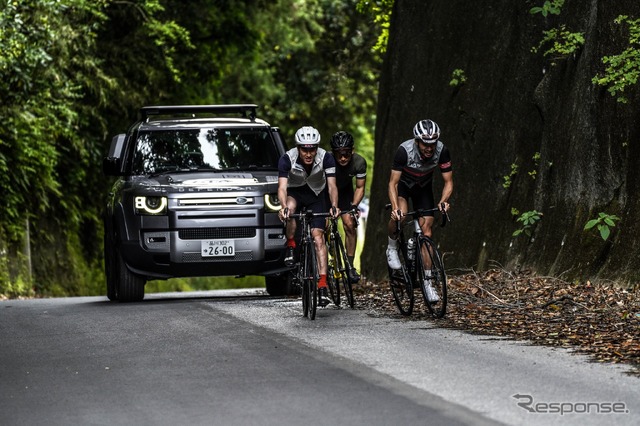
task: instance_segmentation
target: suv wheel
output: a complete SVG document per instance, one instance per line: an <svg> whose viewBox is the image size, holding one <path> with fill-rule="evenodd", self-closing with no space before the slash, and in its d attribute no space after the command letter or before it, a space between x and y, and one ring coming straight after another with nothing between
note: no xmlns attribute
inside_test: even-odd
<svg viewBox="0 0 640 426"><path fill-rule="evenodd" d="M117 299L121 302L132 302L141 301L144 297L144 286L147 280L129 271L125 263L119 250L114 250L114 263L116 264L114 285L117 293Z"/></svg>
<svg viewBox="0 0 640 426"><path fill-rule="evenodd" d="M104 246L104 251L105 273L107 292L107 296L110 301L117 301L117 283L115 279L115 269L113 251L114 250L113 243L113 239L105 235Z"/></svg>
<svg viewBox="0 0 640 426"><path fill-rule="evenodd" d="M265 282L267 293L272 296L292 296L299 295L300 293L298 288L293 282L291 273L284 273L279 275L265 276Z"/></svg>

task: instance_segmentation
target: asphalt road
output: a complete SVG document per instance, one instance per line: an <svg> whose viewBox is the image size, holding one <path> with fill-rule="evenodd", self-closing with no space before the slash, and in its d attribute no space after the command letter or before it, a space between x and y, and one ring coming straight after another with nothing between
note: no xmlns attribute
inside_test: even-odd
<svg viewBox="0 0 640 426"><path fill-rule="evenodd" d="M626 375L623 367L591 363L564 350L530 346L509 341L436 328L432 324L393 318L380 318L366 311L329 307L319 310L315 322L302 317L300 300L266 298L261 291L248 290L237 292L210 292L179 294L149 294L141 304L114 304L101 297L0 301L0 425L237 425L344 424L348 425L461 424L601 424L640 425L640 379Z"/></svg>

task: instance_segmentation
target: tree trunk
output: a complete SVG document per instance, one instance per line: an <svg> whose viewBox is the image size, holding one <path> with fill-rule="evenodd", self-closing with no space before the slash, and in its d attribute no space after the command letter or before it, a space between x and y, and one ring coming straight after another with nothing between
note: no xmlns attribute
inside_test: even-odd
<svg viewBox="0 0 640 426"><path fill-rule="evenodd" d="M637 255L640 229L635 213L640 203L638 192L640 176L639 127L640 99L636 85L625 93L630 103L620 104L603 87L594 85L591 78L604 71L603 56L621 53L628 46L629 29L612 21L622 13L634 19L640 18L640 2L628 0L614 2L567 0L559 15L530 14L531 7L542 6L543 1L516 2L509 0L474 2L458 0L395 0L388 47L380 83L376 133L376 151L367 237L363 255L363 270L372 280L386 277L384 257L389 213L384 210L391 160L399 144L411 137L413 124L428 117L438 123L442 131L441 138L451 151L455 186L451 212L452 222L447 228L435 230L434 236L445 253L446 269L483 269L495 265L528 268L565 278L611 279L630 283L640 278L640 262ZM572 55L553 58L542 54L551 46L543 46L537 54L531 51L543 39L543 32L564 24L567 31L584 33L585 44ZM595 231L583 231L586 222L601 212L621 217L606 242ZM521 213L534 210L544 213L531 235L511 236L522 224L515 220ZM459 86L449 85L455 69L463 70L467 81ZM434 187L437 199L443 183L437 176ZM510 176L513 164L518 168L507 185L505 176Z"/></svg>

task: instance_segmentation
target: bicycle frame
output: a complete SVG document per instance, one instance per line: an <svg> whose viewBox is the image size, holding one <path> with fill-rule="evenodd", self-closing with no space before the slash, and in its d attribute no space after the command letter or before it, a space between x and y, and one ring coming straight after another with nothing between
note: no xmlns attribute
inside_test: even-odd
<svg viewBox="0 0 640 426"><path fill-rule="evenodd" d="M349 305L352 309L355 304L353 294L352 284L348 277L348 269L352 267L349 261L338 227L338 218L330 218L326 234L326 238L328 257L328 271L329 287L333 301L336 306L340 306L340 284L342 283L343 289ZM356 210L352 209L342 214L350 214L355 218L356 228L358 225L358 220Z"/></svg>
<svg viewBox="0 0 640 426"><path fill-rule="evenodd" d="M403 230L404 226L409 226L397 221L397 242L399 251L402 257L403 263L401 270L395 270L389 269L390 281L395 302L402 315L408 315L412 313L414 301L413 291L419 284L426 305L433 316L440 318L446 313L446 276L441 256L434 241L429 237L422 234L419 218L429 211L440 211L440 207L432 209L420 209L406 213L405 216L411 216L414 229L411 235L414 240L414 254L412 259L409 258L407 243ZM442 215L442 222L441 226L445 226L446 222L451 220L445 211ZM398 286L404 284L404 289Z"/></svg>
<svg viewBox="0 0 640 426"><path fill-rule="evenodd" d="M313 320L315 319L318 301L318 295L317 282L319 278L318 268L315 243L311 231L311 220L315 217L326 217L329 213L314 213L310 210L303 210L302 212L289 215L289 220L299 219L301 229L299 245L300 252L298 261L294 270L294 282L302 288L302 295L303 315Z"/></svg>

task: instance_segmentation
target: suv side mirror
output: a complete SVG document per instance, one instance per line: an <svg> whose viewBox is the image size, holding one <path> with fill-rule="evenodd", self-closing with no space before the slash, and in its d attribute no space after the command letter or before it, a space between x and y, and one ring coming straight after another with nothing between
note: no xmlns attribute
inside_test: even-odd
<svg viewBox="0 0 640 426"><path fill-rule="evenodd" d="M108 155L103 160L103 173L108 176L118 176L122 175L122 163L124 144L126 138L126 134L118 134L112 139Z"/></svg>

